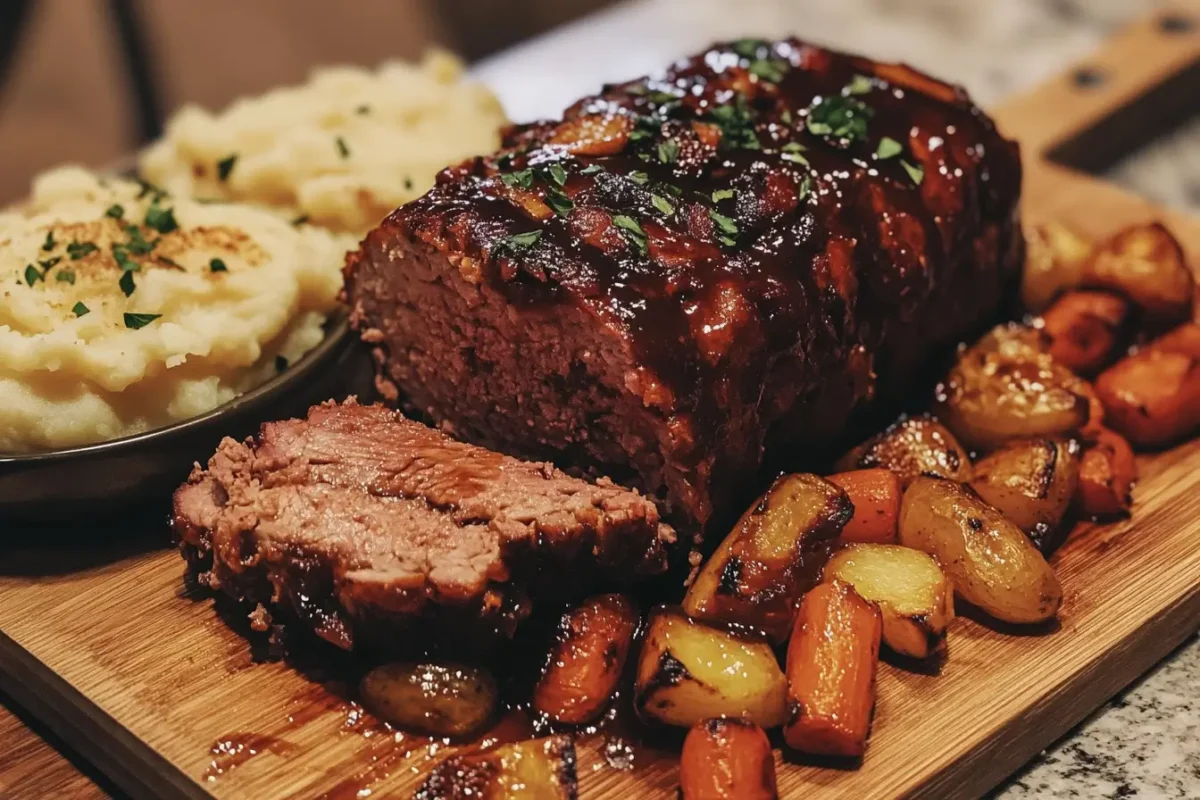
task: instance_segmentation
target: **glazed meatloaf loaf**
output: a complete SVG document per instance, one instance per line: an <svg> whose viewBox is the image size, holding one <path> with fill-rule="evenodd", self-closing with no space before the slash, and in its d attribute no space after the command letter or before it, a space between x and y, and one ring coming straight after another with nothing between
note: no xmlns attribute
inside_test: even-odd
<svg viewBox="0 0 1200 800"><path fill-rule="evenodd" d="M995 315L1024 257L1017 207L1021 178L1018 150L960 90L900 65L883 64L798 42L745 40L721 45L677 63L660 76L607 87L567 109L562 120L514 127L500 152L444 170L432 191L392 213L348 259L346 292L357 329L376 352L379 389L465 439L512 453L582 467L640 487L663 503L672 520L698 528L741 498L768 448L798 448L837 435L866 401L895 396L928 353L973 331Z"/></svg>
<svg viewBox="0 0 1200 800"><path fill-rule="evenodd" d="M455 441L392 410L350 402L313 407L306 419L269 423L245 443L226 438L205 468L198 467L175 495L173 523L186 557L204 584L261 606L252 617L260 628L281 611L339 647L394 645L396 634L418 623L468 639L507 635L531 609L530 596L541 590L585 590L591 577L627 580L658 573L665 567L665 548L675 537L649 499L605 481L590 483L568 476L546 464L524 462Z"/></svg>

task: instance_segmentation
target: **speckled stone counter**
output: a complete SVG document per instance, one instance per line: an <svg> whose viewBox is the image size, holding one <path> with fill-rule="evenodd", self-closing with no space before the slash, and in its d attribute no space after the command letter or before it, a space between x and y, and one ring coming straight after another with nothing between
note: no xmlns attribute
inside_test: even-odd
<svg viewBox="0 0 1200 800"><path fill-rule="evenodd" d="M479 74L497 90L511 115L518 120L553 114L602 82L641 75L716 39L793 33L807 39L885 59L900 60L963 84L985 106L1038 83L1091 52L1126 20L1165 4L1139 0L643 0L628 3L480 65ZM995 800L1046 798L1200 798L1200 641L1194 638L1152 671L1043 753L993 793ZM1113 167L1108 177L1161 203L1200 212L1200 104L1193 122L1167 134Z"/></svg>

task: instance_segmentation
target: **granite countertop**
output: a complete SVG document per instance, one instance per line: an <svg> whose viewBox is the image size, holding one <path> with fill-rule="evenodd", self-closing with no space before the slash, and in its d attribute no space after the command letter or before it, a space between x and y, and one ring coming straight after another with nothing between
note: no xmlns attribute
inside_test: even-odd
<svg viewBox="0 0 1200 800"><path fill-rule="evenodd" d="M811 40L889 60L900 60L965 85L984 107L1036 84L1092 51L1126 21L1168 3L1139 0L785 0L634 0L480 64L476 72L496 89L513 119L527 119L553 114L601 83L647 73L716 39L794 33ZM990 795L997 800L1024 800L1028 798L1200 798L1200 639L1193 637L1153 670L1032 761ZM1191 121L1112 166L1105 176L1164 204L1200 213L1200 105ZM561 63L562 69L546 70L546 63ZM614 53L620 66L614 74Z"/></svg>

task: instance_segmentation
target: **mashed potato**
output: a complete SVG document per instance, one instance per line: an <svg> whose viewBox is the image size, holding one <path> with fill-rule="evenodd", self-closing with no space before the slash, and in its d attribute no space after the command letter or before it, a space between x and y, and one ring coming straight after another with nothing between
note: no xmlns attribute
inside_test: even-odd
<svg viewBox="0 0 1200 800"><path fill-rule="evenodd" d="M0 452L23 452L72 447L137 433L207 412L260 382L322 341L325 316L336 307L343 257L353 238L305 225L295 226L266 211L241 205L197 202L163 194L132 181L101 178L79 168L62 168L36 179L32 198L18 210L0 214Z"/></svg>
<svg viewBox="0 0 1200 800"><path fill-rule="evenodd" d="M389 63L374 72L350 67L318 69L305 85L277 89L258 97L239 100L218 115L187 106L169 121L164 139L145 150L138 166L142 176L178 195L252 202L277 209L289 218L308 217L316 225L362 235L396 207L427 192L441 168L496 149L504 116L497 99L485 88L462 80L462 63L446 52L434 51L419 65Z"/></svg>

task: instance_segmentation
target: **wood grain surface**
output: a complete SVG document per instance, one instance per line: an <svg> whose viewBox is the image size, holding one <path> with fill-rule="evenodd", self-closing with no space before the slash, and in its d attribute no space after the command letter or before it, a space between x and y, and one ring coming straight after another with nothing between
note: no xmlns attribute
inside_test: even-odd
<svg viewBox="0 0 1200 800"><path fill-rule="evenodd" d="M244 798L406 796L445 749L431 753L371 724L314 665L255 661L239 615L221 615L210 597L185 589L179 555L165 549L167 527L149 522L130 532L95 528L69 544L31 528L22 548L6 552L0 564L0 677L15 699L134 796ZM1011 636L962 617L951 628L948 660L937 675L881 664L878 709L867 757L858 771L834 769L788 760L777 764L782 796L825 798L973 797L993 786L1200 628L1200 442L1142 460L1132 521L1106 526L1081 526L1052 560L1066 591L1057 629ZM1063 101L1022 98L995 112L1006 133L1021 138L1030 129L1024 214L1031 220L1054 218L1097 236L1147 218L1164 218L1183 241L1193 263L1200 262L1200 223L1161 211L1120 190L1046 162L1042 155L1103 118L1104 90L1055 81L1044 89ZM636 770L622 771L606 764L602 735L579 739L580 795L585 798L673 797L677 782L675 759L635 750ZM1137 85L1148 87L1195 62L1200 50L1193 35L1189 57L1177 51L1181 38L1149 23L1138 26L1089 64L1135 70ZM1086 107L1076 125L1060 118L1047 134L1045 114ZM1109 110L1135 101L1122 81L1107 102ZM1090 93L1078 107L1065 101L1076 90Z"/></svg>

